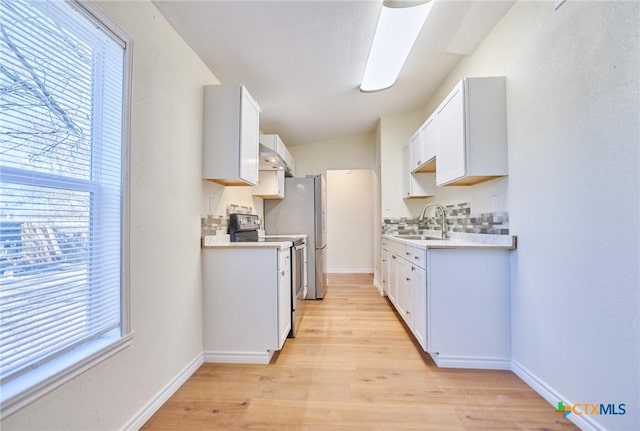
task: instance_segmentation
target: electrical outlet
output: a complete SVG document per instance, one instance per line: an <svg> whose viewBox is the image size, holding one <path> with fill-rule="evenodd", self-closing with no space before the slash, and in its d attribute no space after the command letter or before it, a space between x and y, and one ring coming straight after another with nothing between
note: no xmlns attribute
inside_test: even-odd
<svg viewBox="0 0 640 431"><path fill-rule="evenodd" d="M554 10L556 10L560 8L565 2L567 0L555 0L554 3Z"/></svg>

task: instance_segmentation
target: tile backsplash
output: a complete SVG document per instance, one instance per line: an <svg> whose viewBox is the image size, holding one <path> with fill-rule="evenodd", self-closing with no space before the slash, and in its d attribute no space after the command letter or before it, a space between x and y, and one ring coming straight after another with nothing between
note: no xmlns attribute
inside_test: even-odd
<svg viewBox="0 0 640 431"><path fill-rule="evenodd" d="M447 205L445 209L447 226L449 232L501 235L509 235L508 212L499 212L472 214L470 204L465 203L454 205ZM419 224L417 218L385 218L382 227L382 234L420 234L427 230L440 230L440 219L435 210L431 210L428 217ZM204 236L228 234L229 214L234 213L243 213L254 214L253 207L230 204L226 208L226 215L201 214L201 235Z"/></svg>
<svg viewBox="0 0 640 431"><path fill-rule="evenodd" d="M201 236L222 235L228 234L229 216L232 213L254 214L253 207L231 204L230 204L226 206L226 215L202 214L201 217Z"/></svg>
<svg viewBox="0 0 640 431"><path fill-rule="evenodd" d="M446 220L447 228L448 232L454 232L499 235L509 235L508 212L498 212L475 214L471 214L471 208L469 203L460 203L462 204L450 205L445 206ZM436 216L436 210L431 210L423 222L419 223L417 218L409 218L405 217L397 218L386 218L383 220L382 233L391 235L400 234L420 234L426 230L440 230L440 215Z"/></svg>

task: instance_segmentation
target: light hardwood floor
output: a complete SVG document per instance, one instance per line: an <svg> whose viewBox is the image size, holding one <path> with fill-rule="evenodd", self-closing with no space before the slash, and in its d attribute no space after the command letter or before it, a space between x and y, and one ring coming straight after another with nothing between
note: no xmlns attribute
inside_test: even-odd
<svg viewBox="0 0 640 431"><path fill-rule="evenodd" d="M417 346L386 299L380 296L368 275L332 275L325 299L318 301L305 301L306 311L297 338L288 340L269 365L204 364L160 409L144 426L143 430L464 430L572 430L576 428L514 374L504 371L439 369Z"/></svg>

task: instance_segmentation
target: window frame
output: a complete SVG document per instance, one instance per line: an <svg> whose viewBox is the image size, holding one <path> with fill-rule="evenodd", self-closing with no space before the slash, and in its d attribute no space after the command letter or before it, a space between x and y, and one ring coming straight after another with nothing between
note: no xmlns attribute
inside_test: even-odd
<svg viewBox="0 0 640 431"><path fill-rule="evenodd" d="M83 373L94 366L129 346L134 338L134 332L131 327L129 290L130 273L129 268L130 252L129 209L130 181L131 94L133 65L133 39L95 4L73 0L65 0L67 4L76 9L79 13L106 32L116 41L122 45L124 50L123 67L122 134L121 165L121 218L120 301L121 328L119 339L95 340L48 362L20 377L14 382L9 382L3 386L15 385L3 399L0 408L0 420L4 419ZM41 178L46 184L49 174L41 174ZM3 171L3 176L12 174Z"/></svg>

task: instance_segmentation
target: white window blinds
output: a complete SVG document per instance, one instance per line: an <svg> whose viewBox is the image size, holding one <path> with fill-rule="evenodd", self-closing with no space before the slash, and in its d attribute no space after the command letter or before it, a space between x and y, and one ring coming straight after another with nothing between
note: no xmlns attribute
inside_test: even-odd
<svg viewBox="0 0 640 431"><path fill-rule="evenodd" d="M78 360L77 352L92 344L102 346L122 336L122 181L124 45L72 3L13 0L0 0L0 377L2 400L37 382L32 379L53 361L67 361L66 367Z"/></svg>

